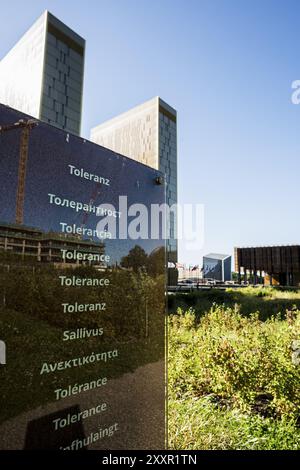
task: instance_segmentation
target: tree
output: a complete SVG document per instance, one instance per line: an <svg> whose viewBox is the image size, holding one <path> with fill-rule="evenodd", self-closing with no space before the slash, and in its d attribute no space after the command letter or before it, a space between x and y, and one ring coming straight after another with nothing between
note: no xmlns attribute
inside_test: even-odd
<svg viewBox="0 0 300 470"><path fill-rule="evenodd" d="M148 263L148 256L144 250L144 249L139 246L140 245L135 245L135 247L130 250L127 256L124 256L121 260L121 266L125 268L130 269L131 268L134 272L138 272L140 268L146 268Z"/></svg>

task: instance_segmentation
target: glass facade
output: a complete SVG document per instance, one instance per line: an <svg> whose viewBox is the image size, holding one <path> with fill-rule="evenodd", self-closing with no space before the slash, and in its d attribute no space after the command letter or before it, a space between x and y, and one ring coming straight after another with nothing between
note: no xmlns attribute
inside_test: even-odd
<svg viewBox="0 0 300 470"><path fill-rule="evenodd" d="M222 281L222 260L214 259L212 259L204 257L203 260L203 270L204 278L208 279L212 279Z"/></svg>
<svg viewBox="0 0 300 470"><path fill-rule="evenodd" d="M45 61L43 83L41 107L41 119L55 126L66 130L76 134L80 134L81 120L82 96L84 68L84 41L68 28L54 17L48 13L45 55Z"/></svg>
<svg viewBox="0 0 300 470"><path fill-rule="evenodd" d="M166 176L166 201L169 206L177 204L177 115L175 110L158 97L156 97L96 127L91 130L91 140L96 143L161 171ZM176 210L170 212L170 234L167 244L168 262L177 263L177 215ZM169 285L177 284L177 270L173 268L169 270Z"/></svg>
<svg viewBox="0 0 300 470"><path fill-rule="evenodd" d="M159 115L159 170L165 174L166 178L166 200L169 207L177 203L177 139L176 116L166 112L162 106L160 106ZM177 261L176 211L170 211L170 236L167 242L168 261L176 263Z"/></svg>
<svg viewBox="0 0 300 470"><path fill-rule="evenodd" d="M44 56L45 30L45 17L43 14L34 24L0 62L0 102L14 108L38 118L39 116Z"/></svg>
<svg viewBox="0 0 300 470"><path fill-rule="evenodd" d="M74 134L80 134L83 84L85 41L63 23L46 11L27 32L0 63L0 102L16 109Z"/></svg>
<svg viewBox="0 0 300 470"><path fill-rule="evenodd" d="M203 277L206 279L213 279L219 281L223 281L223 282L231 280L231 256L225 255L212 254L203 257Z"/></svg>
<svg viewBox="0 0 300 470"><path fill-rule="evenodd" d="M158 102L155 98L96 127L91 130L91 140L99 145L103 146L142 163L156 169L159 169L158 149L159 145L159 129Z"/></svg>

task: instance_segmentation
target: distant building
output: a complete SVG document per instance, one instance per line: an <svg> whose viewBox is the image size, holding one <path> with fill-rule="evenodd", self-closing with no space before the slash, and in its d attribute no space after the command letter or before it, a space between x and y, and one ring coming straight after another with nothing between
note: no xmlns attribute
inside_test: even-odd
<svg viewBox="0 0 300 470"><path fill-rule="evenodd" d="M231 256L228 255L211 253L203 257L203 279L212 279L223 282L231 280Z"/></svg>
<svg viewBox="0 0 300 470"><path fill-rule="evenodd" d="M169 206L177 203L177 114L176 110L163 101L160 97L156 97L114 118L99 125L91 130L91 141L103 146L165 173L166 177L166 201ZM177 264L177 230L176 211L170 215L170 237L167 241L167 255L169 263ZM177 270L171 268L169 271L169 284L177 284Z"/></svg>
<svg viewBox="0 0 300 470"><path fill-rule="evenodd" d="M50 13L46 11L31 27L0 62L0 103L4 104L72 133L79 135L81 126L82 100L84 67L85 40Z"/></svg>
<svg viewBox="0 0 300 470"><path fill-rule="evenodd" d="M240 279L246 280L253 284L262 283L269 285L300 286L300 245L291 245L289 246L273 246L241 248L235 247L235 269Z"/></svg>

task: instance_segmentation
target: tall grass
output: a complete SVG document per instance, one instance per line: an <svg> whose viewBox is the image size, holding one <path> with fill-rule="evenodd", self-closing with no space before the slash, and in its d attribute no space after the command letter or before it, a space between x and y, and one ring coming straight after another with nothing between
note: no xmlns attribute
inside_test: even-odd
<svg viewBox="0 0 300 470"><path fill-rule="evenodd" d="M292 359L292 346L300 337L300 311L296 310L286 319L282 319L284 314L280 311L263 322L261 312L255 312L245 316L238 305L230 307L213 303L210 309L200 317L191 309L184 311L180 309L169 318L169 425L170 447L179 449L300 449L300 433L298 424L300 413L300 368ZM257 289L254 296L264 299ZM243 295L254 295L244 291Z"/></svg>

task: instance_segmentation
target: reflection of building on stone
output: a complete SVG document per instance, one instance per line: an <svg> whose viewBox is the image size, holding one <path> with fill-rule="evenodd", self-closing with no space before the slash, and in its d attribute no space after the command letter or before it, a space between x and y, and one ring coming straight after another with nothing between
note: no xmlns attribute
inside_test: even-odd
<svg viewBox="0 0 300 470"><path fill-rule="evenodd" d="M289 246L273 246L241 248L235 248L235 270L238 274L238 278L253 284L262 283L269 285L300 286L300 245L291 245Z"/></svg>
<svg viewBox="0 0 300 470"><path fill-rule="evenodd" d="M207 255L203 257L203 279L212 279L223 282L231 280L231 256L222 254L217 254L213 253Z"/></svg>
<svg viewBox="0 0 300 470"><path fill-rule="evenodd" d="M26 176L28 155L29 143L29 138L31 129L35 127L38 122L32 119L24 120L23 119L13 124L7 125L0 125L0 135L4 132L9 132L17 129L21 129L20 140L19 162L18 175L18 183L16 201L16 220L15 220L17 224L23 224L24 210L25 189L26 183Z"/></svg>
<svg viewBox="0 0 300 470"><path fill-rule="evenodd" d="M93 255L95 259L99 255L104 255L104 244L81 239L76 237L53 232L47 233L37 229L23 226L0 223L0 253L15 255L19 256L23 259L29 261L45 263L51 263L58 267L75 267L82 264L89 265L100 268L103 264L97 260L81 259L63 259L63 250L69 250L73 252L75 249L78 253L89 255Z"/></svg>
<svg viewBox="0 0 300 470"><path fill-rule="evenodd" d="M5 365L6 363L6 345L4 341L0 340L0 364Z"/></svg>
<svg viewBox="0 0 300 470"><path fill-rule="evenodd" d="M99 125L91 130L91 141L144 164L161 171L166 175L166 203L171 206L177 203L177 111L160 98L156 97L114 118ZM169 262L177 264L177 215L175 211L170 213L170 235L167 241L167 258ZM168 284L177 285L177 269L169 269L169 275Z"/></svg>

